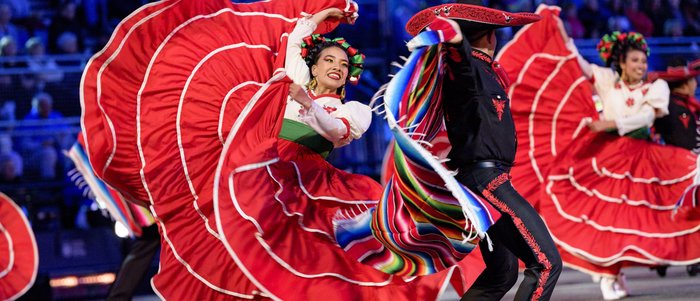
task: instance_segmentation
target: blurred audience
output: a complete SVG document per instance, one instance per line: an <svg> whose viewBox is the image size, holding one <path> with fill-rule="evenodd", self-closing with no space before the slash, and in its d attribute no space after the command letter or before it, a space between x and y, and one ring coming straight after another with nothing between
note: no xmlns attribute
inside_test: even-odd
<svg viewBox="0 0 700 301"><path fill-rule="evenodd" d="M39 37L33 37L26 42L25 46L27 53L30 57L27 63L29 68L40 82L40 86L43 88L44 84L49 83L60 82L64 76L55 60L45 55L45 46Z"/></svg>
<svg viewBox="0 0 700 301"><path fill-rule="evenodd" d="M0 1L0 38L8 36L17 41L21 39L22 35L21 30L17 26L12 23L13 15L13 9L9 4L4 1Z"/></svg>
<svg viewBox="0 0 700 301"><path fill-rule="evenodd" d="M22 183L23 163L21 156L13 150L12 138L6 134L0 134L0 184L4 193L17 202L23 200L26 193L26 189L18 185Z"/></svg>
<svg viewBox="0 0 700 301"><path fill-rule="evenodd" d="M636 31L640 33L646 37L653 36L654 25L652 21L647 14L639 9L640 0L626 0L625 10L625 14L629 20L632 26Z"/></svg>
<svg viewBox="0 0 700 301"><path fill-rule="evenodd" d="M60 4L58 13L54 17L51 22L48 33L49 43L49 49L54 53L62 53L59 42L60 37L67 33L72 33L75 37L78 43L76 53L82 50L86 35L84 34L86 26L77 15L78 6L74 0L65 0Z"/></svg>
<svg viewBox="0 0 700 301"><path fill-rule="evenodd" d="M684 32L685 36L700 36L700 0L683 0L681 3L681 11L686 22L686 26Z"/></svg>
<svg viewBox="0 0 700 301"><path fill-rule="evenodd" d="M586 33L586 29L581 21L578 16L577 8L575 4L570 2L563 7L562 15L561 16L568 33L571 38L577 39L584 38Z"/></svg>
<svg viewBox="0 0 700 301"><path fill-rule="evenodd" d="M34 133L33 135L22 137L20 147L23 153L31 158L27 165L40 180L53 180L58 178L57 172L58 166L59 151L66 148L66 135L63 131L65 127L48 123L50 124L30 124L23 126L23 130ZM54 120L63 118L63 115L53 109L53 98L47 93L41 92L34 96L32 100L32 110L24 117L24 121Z"/></svg>
<svg viewBox="0 0 700 301"><path fill-rule="evenodd" d="M2 97L6 100L12 101L16 106L17 113L25 113L24 109L28 107L29 100L36 91L37 85L37 81L34 75L30 73L25 73L19 72L16 74L0 74L0 90L3 92ZM21 70L28 67L27 61L18 57L18 49L16 41L10 36L6 36L0 39L0 59L2 59L2 63L0 63L0 70Z"/></svg>
<svg viewBox="0 0 700 301"><path fill-rule="evenodd" d="M21 157L13 148L13 142L9 134L0 134L0 156L6 156L13 164L14 169L13 170L12 177L4 177L5 179L17 177L22 176L23 172L23 162ZM9 172L5 175L10 174Z"/></svg>
<svg viewBox="0 0 700 301"><path fill-rule="evenodd" d="M14 18L25 18L31 15L31 8L30 4L28 0L4 0L2 1L6 3L11 7L13 14Z"/></svg>

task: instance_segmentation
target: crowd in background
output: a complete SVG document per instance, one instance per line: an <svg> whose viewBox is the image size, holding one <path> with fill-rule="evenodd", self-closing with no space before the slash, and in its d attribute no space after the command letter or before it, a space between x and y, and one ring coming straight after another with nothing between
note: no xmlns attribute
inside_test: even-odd
<svg viewBox="0 0 700 301"><path fill-rule="evenodd" d="M72 167L63 154L74 142L79 129L75 120L80 115L79 86L82 70L89 57L105 45L118 22L147 1L135 0L0 0L0 185L3 191L25 207L43 207L36 215L30 213L30 219L46 220L41 224L47 227L76 226L75 216L81 206L89 202L81 192L72 183L67 173Z"/></svg>

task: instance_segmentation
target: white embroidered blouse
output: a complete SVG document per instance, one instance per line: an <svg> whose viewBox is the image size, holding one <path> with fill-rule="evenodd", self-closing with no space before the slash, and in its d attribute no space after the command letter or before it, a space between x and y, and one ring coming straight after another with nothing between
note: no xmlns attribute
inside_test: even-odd
<svg viewBox="0 0 700 301"><path fill-rule="evenodd" d="M632 86L626 85L612 69L595 65L591 65L592 77L594 81L594 87L602 101L604 119L615 121L618 132L621 136L640 128L653 126L654 119L668 114L668 107L670 91L667 83L660 79L653 82L643 82L638 85ZM659 116L656 115L658 110Z"/></svg>

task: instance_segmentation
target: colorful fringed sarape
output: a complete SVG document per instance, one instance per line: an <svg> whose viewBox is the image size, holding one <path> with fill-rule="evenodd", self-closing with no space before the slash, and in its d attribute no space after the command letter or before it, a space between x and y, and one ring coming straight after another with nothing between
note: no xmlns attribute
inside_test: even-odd
<svg viewBox="0 0 700 301"><path fill-rule="evenodd" d="M153 216L147 208L128 202L120 195L115 191L107 186L103 181L96 177L84 148L81 137L71 148L66 155L75 163L76 169L69 175L79 187L86 189L88 195L96 201L101 208L105 209L114 220L122 224L128 231L128 235L133 238L141 236L142 232L141 227L148 226L154 224L155 220Z"/></svg>
<svg viewBox="0 0 700 301"><path fill-rule="evenodd" d="M337 242L350 254L384 272L405 276L414 276L430 274L455 265L475 248L479 239L485 237L485 232L493 222L493 218L482 201L454 179L454 174L443 165L443 160L435 155L440 151L431 144L443 128L443 116L441 99L442 79L445 70L444 53L437 33L428 31L420 34L411 43L417 46L401 69L375 98L383 97L386 119L394 137L383 172L387 181L381 201L375 209L353 218L339 215L335 221ZM382 243L384 248L371 250L371 235Z"/></svg>

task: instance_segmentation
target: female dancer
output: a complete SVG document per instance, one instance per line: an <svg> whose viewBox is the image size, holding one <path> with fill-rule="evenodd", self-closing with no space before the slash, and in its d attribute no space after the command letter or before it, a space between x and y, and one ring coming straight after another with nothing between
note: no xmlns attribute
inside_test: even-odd
<svg viewBox="0 0 700 301"><path fill-rule="evenodd" d="M674 216L677 201L692 183L696 170L696 155L685 149L658 145L648 140L648 127L652 125L655 117L667 114L668 86L664 81L645 81L647 50L646 44L640 35L632 33L614 33L604 37L598 47L602 58L611 69L590 65L582 59L562 31L558 8L541 6L538 13L544 17L540 23L526 27L498 56L514 83L509 90L520 150L515 159L521 163L513 171L513 182L517 189L532 201L545 221L566 265L602 278L600 284L604 299L619 299L629 294L620 271L622 267L632 265L686 265L700 261L700 251L678 247L699 243L700 233L696 222L685 217L687 212L697 209L681 207ZM601 99L603 112L599 115L592 97L594 90ZM563 39L546 39L541 38L562 35Z"/></svg>
<svg viewBox="0 0 700 301"><path fill-rule="evenodd" d="M288 137L290 127L306 125L324 139L336 146L346 145L352 140L360 137L368 128L371 122L371 112L368 106L355 101L344 103L345 83L358 81L364 57L341 38L329 40L319 35L311 35L321 20L330 17L340 18L345 17L340 9L332 8L320 12L310 17L300 19L289 37L285 65L286 74L295 82L290 87L290 98L296 102L288 104L285 110L285 119L282 129L281 137L304 145L305 141ZM326 155L331 149L325 149L321 154ZM319 146L313 144L312 149ZM305 47L302 51L302 43Z"/></svg>
<svg viewBox="0 0 700 301"><path fill-rule="evenodd" d="M599 43L598 48L607 67L602 67L589 63L580 55L572 39L567 37L563 24L561 28L563 37L567 42L567 47L572 53L576 53L579 64L586 77L593 81L595 90L603 104L603 119L592 121L588 126L593 132L610 131L615 131L621 136L625 135L637 138L645 139L649 138L649 129L653 124L655 119L668 114L669 91L668 84L663 80L645 81L647 71L649 50L645 40L641 34L635 32L625 33L616 32L604 36Z"/></svg>
<svg viewBox="0 0 700 301"><path fill-rule="evenodd" d="M313 91L341 95L345 77L353 77L353 63L362 64L355 53L344 54L345 46L328 48L310 69L301 59L303 37L313 32L328 33L341 21L354 18L358 6L352 1L338 0L304 1L276 0L242 4L220 1L162 1L144 6L121 23L107 47L92 59L83 76L83 126L87 152L97 175L129 199L148 205L156 218L162 239L161 269L152 282L156 292L166 299L200 299L213 300L269 298L279 300L313 300L323 298L339 300L435 299L445 276L403 279L379 272L348 257L333 239L332 217L337 211L358 213L371 207L379 197L380 187L368 178L339 171L323 160L323 154L361 135L368 123L368 110L353 102L342 104L340 96L313 95ZM288 101L291 79L303 85L314 76L316 84L309 89L316 105L299 96L299 86L290 88L297 101ZM301 113L299 102L308 105ZM305 68L308 76L299 76Z"/></svg>

